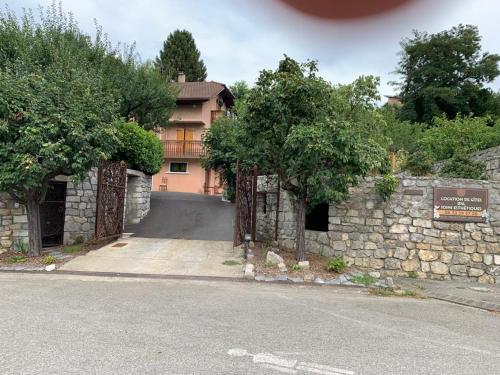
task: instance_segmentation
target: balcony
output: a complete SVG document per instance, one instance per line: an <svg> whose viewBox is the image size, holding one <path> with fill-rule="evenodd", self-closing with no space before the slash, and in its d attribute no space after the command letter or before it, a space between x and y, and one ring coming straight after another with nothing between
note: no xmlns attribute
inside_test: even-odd
<svg viewBox="0 0 500 375"><path fill-rule="evenodd" d="M165 157L176 158L197 158L201 157L205 155L205 151L201 141L186 141L169 140L163 141L164 155Z"/></svg>

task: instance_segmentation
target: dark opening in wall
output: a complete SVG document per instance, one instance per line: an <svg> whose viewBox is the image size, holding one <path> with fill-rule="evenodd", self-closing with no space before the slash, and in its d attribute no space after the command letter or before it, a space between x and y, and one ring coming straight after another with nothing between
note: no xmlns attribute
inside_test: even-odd
<svg viewBox="0 0 500 375"><path fill-rule="evenodd" d="M329 215L329 203L320 203L311 210L306 216L306 224L305 226L307 230L321 231L326 232L328 231Z"/></svg>

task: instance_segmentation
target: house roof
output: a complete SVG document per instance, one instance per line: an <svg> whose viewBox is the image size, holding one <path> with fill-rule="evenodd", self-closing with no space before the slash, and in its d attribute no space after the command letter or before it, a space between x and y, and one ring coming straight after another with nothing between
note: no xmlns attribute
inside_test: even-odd
<svg viewBox="0 0 500 375"><path fill-rule="evenodd" d="M177 96L177 101L183 101L198 100L203 101L208 100L218 95L222 96L227 106L231 107L234 103L234 97L228 88L224 84L212 81L204 82L184 82L180 83L176 82L175 84L180 90Z"/></svg>

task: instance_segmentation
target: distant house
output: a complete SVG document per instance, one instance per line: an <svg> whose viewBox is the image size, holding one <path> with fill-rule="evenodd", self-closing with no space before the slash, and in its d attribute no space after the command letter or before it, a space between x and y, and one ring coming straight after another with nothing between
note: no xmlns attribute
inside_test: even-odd
<svg viewBox="0 0 500 375"><path fill-rule="evenodd" d="M163 143L165 159L161 171L153 177L153 191L186 192L201 194L215 195L222 194L223 190L222 182L216 171L203 169L200 160L204 153L202 145L202 134L218 118L226 113L234 105L234 97L228 88L223 84L211 81L207 82L185 82L185 75L181 72L178 77L177 85L179 89L175 111L170 119L170 125L157 133Z"/></svg>
<svg viewBox="0 0 500 375"><path fill-rule="evenodd" d="M398 96L390 95L386 95L384 96L388 99L386 104L390 106L400 106L402 105L401 98Z"/></svg>

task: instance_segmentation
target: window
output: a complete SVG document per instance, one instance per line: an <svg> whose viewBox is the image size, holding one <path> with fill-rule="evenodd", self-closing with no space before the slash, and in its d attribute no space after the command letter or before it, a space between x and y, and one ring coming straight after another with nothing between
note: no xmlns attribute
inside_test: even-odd
<svg viewBox="0 0 500 375"><path fill-rule="evenodd" d="M326 232L328 231L329 217L329 203L321 203L316 206L308 213L306 215L306 229L309 230L319 231Z"/></svg>
<svg viewBox="0 0 500 375"><path fill-rule="evenodd" d="M186 162L171 162L169 165L169 173L187 173L188 169L188 163Z"/></svg>

